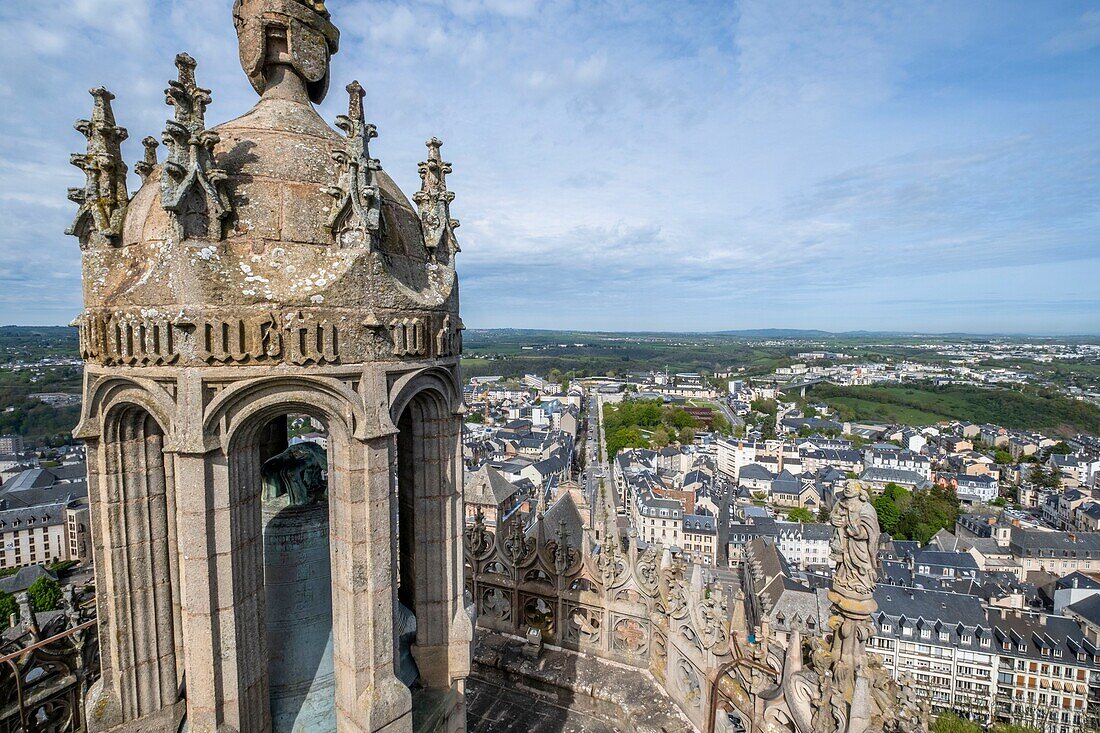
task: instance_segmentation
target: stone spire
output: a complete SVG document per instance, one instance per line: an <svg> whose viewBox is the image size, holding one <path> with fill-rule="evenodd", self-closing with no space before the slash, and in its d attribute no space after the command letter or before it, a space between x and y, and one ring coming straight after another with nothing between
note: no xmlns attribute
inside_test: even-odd
<svg viewBox="0 0 1100 733"><path fill-rule="evenodd" d="M114 95L101 86L89 90L94 100L92 118L79 120L73 126L88 140L85 154L72 154L70 162L84 171L86 178L85 187L69 189L68 198L80 205L76 217L65 233L79 237L81 249L100 242L118 245L128 201L126 183L127 167L122 157L120 144L129 136L126 130L116 124L111 105Z"/></svg>
<svg viewBox="0 0 1100 733"><path fill-rule="evenodd" d="M175 61L178 71L178 80L172 80L165 91L167 104L175 108L174 119L167 121L162 139L168 151L161 178L161 205L169 213L179 239L193 238L219 240L223 234L222 222L232 213L232 206L225 188L226 173L215 166L214 147L220 140L218 134L205 128L205 109L211 101L210 91L197 86L195 75L196 61L186 53L177 54Z"/></svg>
<svg viewBox="0 0 1100 733"><path fill-rule="evenodd" d="M374 248L382 228L381 205L381 194L377 181L377 173L381 168L379 160L369 157L369 141L378 136L375 125L365 122L363 100L365 92L356 80L345 87L349 95L348 114L337 116L335 123L346 135L345 149L335 151L332 156L338 166L338 184L324 190L336 199L327 226L341 246L365 246Z"/></svg>
<svg viewBox="0 0 1100 733"><path fill-rule="evenodd" d="M412 198L418 206L425 245L433 254L443 242L445 237L450 240L456 252L460 250L453 232L459 225L459 221L450 218L449 204L455 197L454 193L447 189L446 175L452 172L451 163L442 161L440 150L442 142L434 137L425 143L429 151L427 160L419 164L418 169L422 182L422 187Z"/></svg>
<svg viewBox="0 0 1100 733"><path fill-rule="evenodd" d="M289 68L305 85L310 101L320 103L326 97L329 81L331 56L338 52L339 32L330 19L329 13L322 0L235 0L233 12L238 38L241 64L255 90L261 95L284 73L275 67Z"/></svg>
<svg viewBox="0 0 1100 733"><path fill-rule="evenodd" d="M141 141L144 148L144 158L135 165L135 170L139 175L144 183L148 182L157 164L157 148L159 144L157 140L151 136L147 136Z"/></svg>

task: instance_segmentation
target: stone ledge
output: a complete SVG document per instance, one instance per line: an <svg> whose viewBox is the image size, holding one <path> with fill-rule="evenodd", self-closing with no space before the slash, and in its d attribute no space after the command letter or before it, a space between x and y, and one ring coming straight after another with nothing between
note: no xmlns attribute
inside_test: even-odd
<svg viewBox="0 0 1100 733"><path fill-rule="evenodd" d="M688 733L696 729L645 670L629 668L590 656L559 649L544 648L540 657L534 660L523 655L524 641L478 630L472 677L498 686L529 693L534 701L538 699L606 721L609 730L631 733Z"/></svg>

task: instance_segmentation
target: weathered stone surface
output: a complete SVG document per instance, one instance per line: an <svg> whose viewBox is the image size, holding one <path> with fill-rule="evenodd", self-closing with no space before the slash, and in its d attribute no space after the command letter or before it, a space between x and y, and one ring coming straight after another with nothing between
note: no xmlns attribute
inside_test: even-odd
<svg viewBox="0 0 1100 733"><path fill-rule="evenodd" d="M648 675L639 671L605 664L595 658L555 649L545 649L538 660L531 660L523 652L523 642L483 631L478 638L470 697L470 731L541 730L587 730L641 733L668 733L693 731L693 726ZM518 719L507 720L504 709L515 715ZM520 695L527 705L518 704Z"/></svg>
<svg viewBox="0 0 1100 733"><path fill-rule="evenodd" d="M366 151L370 135L354 84L342 136L323 121L310 104L323 98L338 37L321 0L237 0L234 11L243 66L262 97L250 112L213 128L206 123L213 96L195 80L196 61L182 53L165 97L175 112L163 136L168 155L158 162L156 140L146 139L140 190L128 198L118 144L126 132L114 123L108 92L96 92L96 113L84 125L89 153L79 161L88 177L74 231L81 242L85 309L77 319L86 377L82 419L75 433L88 442L90 508L104 654L102 681L88 707L92 730L176 731L184 709L188 733L268 733L273 722L267 628L281 628L265 582L261 466L286 448L286 414L305 414L328 426L327 540L331 566L332 708L339 731L411 731L411 691L393 675L395 585L417 614L420 683L456 702L444 710L440 725L449 732L464 729L462 684L468 674L472 625L462 601L460 535L462 393L458 373L462 328L452 246L426 247L419 212ZM394 523L400 503L406 540L395 553ZM284 607L304 600L292 592Z"/></svg>

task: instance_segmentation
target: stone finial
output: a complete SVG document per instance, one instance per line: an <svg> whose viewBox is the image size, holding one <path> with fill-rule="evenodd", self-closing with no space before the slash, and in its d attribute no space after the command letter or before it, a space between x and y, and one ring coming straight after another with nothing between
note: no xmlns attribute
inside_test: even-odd
<svg viewBox="0 0 1100 733"><path fill-rule="evenodd" d="M304 82L309 99L318 104L326 97L330 75L330 59L339 49L339 31L331 21L329 12L321 0L235 0L233 13L238 39L241 65L257 93L262 94L273 83L278 83L273 69L278 66L287 67Z"/></svg>
<svg viewBox="0 0 1100 733"><path fill-rule="evenodd" d="M449 206L455 195L447 189L446 175L452 172L451 163L442 161L440 150L442 142L434 137L425 143L428 148L428 159L418 165L418 169L422 182L422 188L412 196L418 206L425 245L433 254L446 238L451 242L455 252L460 251L453 232L459 225L458 220L450 218Z"/></svg>
<svg viewBox="0 0 1100 733"><path fill-rule="evenodd" d="M135 170L142 179L143 185L147 183L158 162L157 159L157 148L159 144L157 140L151 136L147 136L141 141L144 148L144 158L135 165Z"/></svg>
<svg viewBox="0 0 1100 733"><path fill-rule="evenodd" d="M74 220L65 233L79 237L81 249L100 242L118 245L129 197L126 187L127 167L121 155L121 144L128 136L127 130L116 124L111 105L114 95L102 86L89 90L94 100L91 120L78 120L74 126L87 140L86 153L71 155L70 162L84 171L86 178L85 187L69 189L68 198L81 205Z"/></svg>
<svg viewBox="0 0 1100 733"><path fill-rule="evenodd" d="M379 161L370 157L369 141L377 136L377 127L364 121L363 88L356 80L345 87L349 97L348 114L338 116L334 124L346 133L345 149L333 151L332 156L337 165L338 183L325 189L336 201L326 225L341 246L363 246L373 249L381 235L383 220L381 214L382 198L377 176L380 166Z"/></svg>
<svg viewBox="0 0 1100 733"><path fill-rule="evenodd" d="M162 139L168 152L161 174L161 204L169 213L179 239L193 238L219 240L223 234L223 222L233 211L226 188L226 173L216 166L213 149L220 139L218 134L205 128L205 109L211 101L210 91L197 86L195 75L196 61L184 52L175 57L179 79L170 81L166 91L166 103L174 108L174 119L167 121Z"/></svg>

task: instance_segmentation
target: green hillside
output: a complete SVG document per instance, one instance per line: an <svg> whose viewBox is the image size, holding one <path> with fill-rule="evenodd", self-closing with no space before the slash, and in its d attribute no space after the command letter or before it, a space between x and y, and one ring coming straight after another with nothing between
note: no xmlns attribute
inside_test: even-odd
<svg viewBox="0 0 1100 733"><path fill-rule="evenodd" d="M979 423L991 423L1014 429L1039 430L1065 435L1081 432L1100 433L1100 408L1088 403L1074 400L1049 392L1032 391L1022 392L1005 389L986 389L972 386L954 385L939 387L928 385L903 386L899 385L846 387L822 383L808 394L808 400L825 402L838 411L843 420L923 425L946 420L961 420Z"/></svg>

